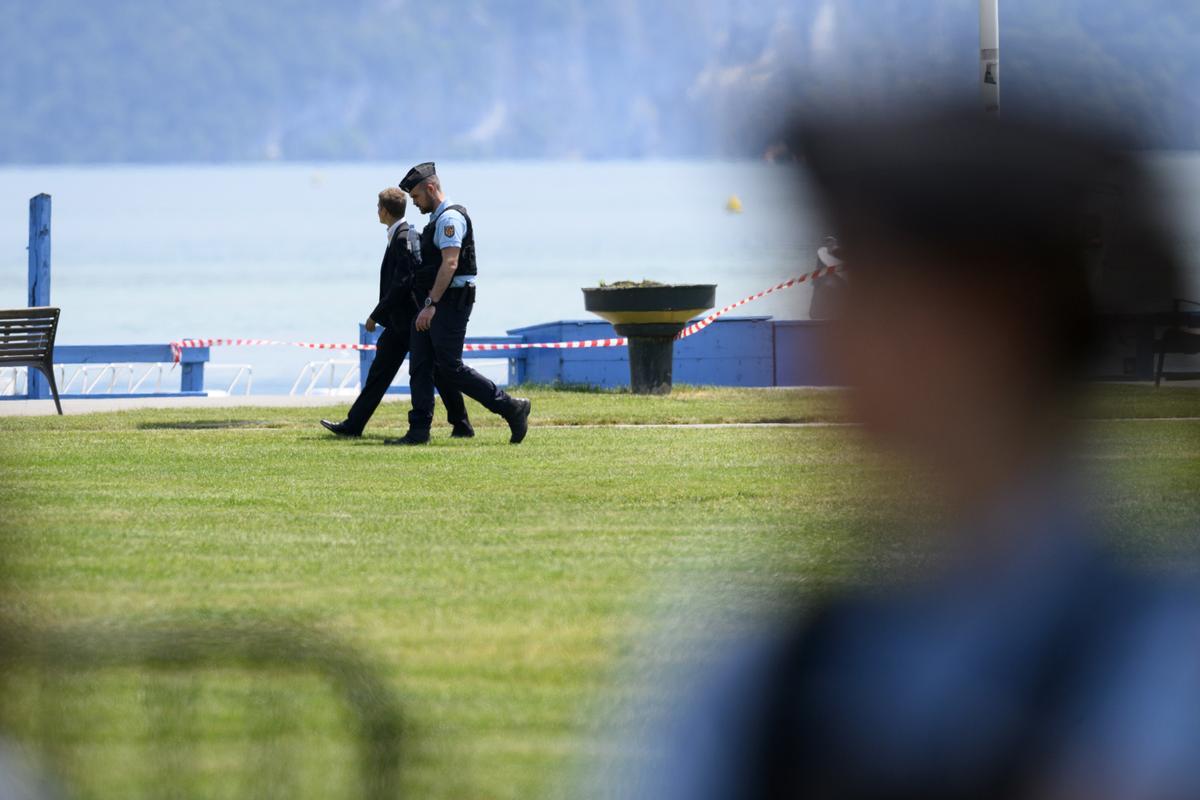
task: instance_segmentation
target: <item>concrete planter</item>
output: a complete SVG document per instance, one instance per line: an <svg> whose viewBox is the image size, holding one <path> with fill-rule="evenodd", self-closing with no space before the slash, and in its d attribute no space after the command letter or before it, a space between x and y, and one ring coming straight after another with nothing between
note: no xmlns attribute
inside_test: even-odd
<svg viewBox="0 0 1200 800"><path fill-rule="evenodd" d="M619 335L628 337L632 392L640 394L667 394L671 391L674 336L692 319L714 306L716 285L663 285L583 288L585 308L610 322Z"/></svg>

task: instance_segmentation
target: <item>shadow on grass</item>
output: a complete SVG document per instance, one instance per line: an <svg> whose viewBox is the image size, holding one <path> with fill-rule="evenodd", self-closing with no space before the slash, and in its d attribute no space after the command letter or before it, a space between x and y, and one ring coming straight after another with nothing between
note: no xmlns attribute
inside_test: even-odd
<svg viewBox="0 0 1200 800"><path fill-rule="evenodd" d="M628 386L620 387L604 387L588 383L555 381L546 383L527 383L512 387L511 391L530 390L537 390L570 393L603 394L631 394Z"/></svg>
<svg viewBox="0 0 1200 800"><path fill-rule="evenodd" d="M505 388L511 393L526 390L536 390L552 392L634 396L643 397L648 395L634 395L629 385L625 384L617 386L602 386L590 383L553 381L545 383L525 383ZM734 389L760 389L769 387L733 386L722 386L681 383L675 382L672 386L672 392L682 393ZM789 388L815 388L813 387L785 387Z"/></svg>
<svg viewBox="0 0 1200 800"><path fill-rule="evenodd" d="M286 426L282 423L263 420L194 420L186 421L148 422L138 424L138 428L144 430L198 430L221 429L256 428L281 428Z"/></svg>

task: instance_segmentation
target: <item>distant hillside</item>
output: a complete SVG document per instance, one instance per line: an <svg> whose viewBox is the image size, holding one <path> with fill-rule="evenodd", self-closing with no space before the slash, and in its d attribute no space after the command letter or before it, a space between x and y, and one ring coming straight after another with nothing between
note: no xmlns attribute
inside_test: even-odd
<svg viewBox="0 0 1200 800"><path fill-rule="evenodd" d="M818 107L825 101L868 103L937 89L974 96L978 41L976 0L754 0L620 0L464 0L454 3L417 3L404 0L207 0L190 4L149 0L0 0L0 163L367 159L419 157L576 158L751 156L761 154L773 114L786 107ZM1059 109L1065 100L1136 120L1150 146L1200 149L1200 4L1169 0L1002 0L1002 104Z"/></svg>

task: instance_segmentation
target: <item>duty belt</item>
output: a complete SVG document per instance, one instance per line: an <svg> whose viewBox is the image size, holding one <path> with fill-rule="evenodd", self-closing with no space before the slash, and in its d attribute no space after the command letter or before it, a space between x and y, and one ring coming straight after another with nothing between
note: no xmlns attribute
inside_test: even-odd
<svg viewBox="0 0 1200 800"><path fill-rule="evenodd" d="M475 285L476 280L476 276L472 275L456 275L451 281L448 288L453 289L457 289Z"/></svg>

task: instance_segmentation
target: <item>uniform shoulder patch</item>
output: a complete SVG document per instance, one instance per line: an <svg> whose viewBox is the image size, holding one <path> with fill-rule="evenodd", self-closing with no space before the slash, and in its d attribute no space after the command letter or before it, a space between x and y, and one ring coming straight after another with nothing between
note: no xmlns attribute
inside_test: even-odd
<svg viewBox="0 0 1200 800"><path fill-rule="evenodd" d="M455 225L452 223L444 225L443 232L444 236L449 237L454 237L455 233Z"/></svg>

